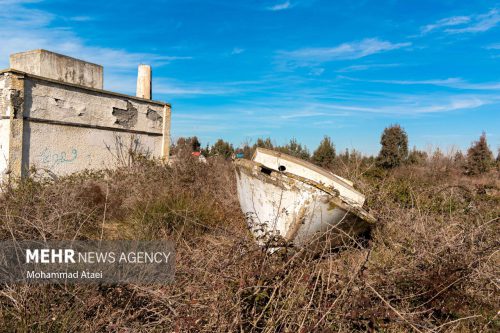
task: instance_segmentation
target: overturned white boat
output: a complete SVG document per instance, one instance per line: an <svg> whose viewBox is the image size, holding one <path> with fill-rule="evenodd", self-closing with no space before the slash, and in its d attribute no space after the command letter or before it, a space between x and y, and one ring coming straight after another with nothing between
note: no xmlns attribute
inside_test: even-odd
<svg viewBox="0 0 500 333"><path fill-rule="evenodd" d="M337 243L345 237L351 237L369 230L376 219L362 208L365 198L362 194L355 190L352 182L303 160L278 152L261 148L257 148L252 160L239 159L235 161L238 196L242 210L246 217L250 229L260 244L280 244L285 243L299 246L312 239L328 236L329 240Z"/></svg>

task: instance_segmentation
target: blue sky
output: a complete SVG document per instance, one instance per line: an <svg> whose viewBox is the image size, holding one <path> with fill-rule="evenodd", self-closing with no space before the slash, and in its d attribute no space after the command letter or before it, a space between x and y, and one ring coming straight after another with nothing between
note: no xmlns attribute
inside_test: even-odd
<svg viewBox="0 0 500 333"><path fill-rule="evenodd" d="M182 0L129 2L123 1L72 1L0 0L0 68L8 67L8 54L31 49L44 48L105 65L105 89L134 95L137 64L146 63L153 65L153 98L171 103L173 107L172 137L197 135L204 144L223 138L237 145L261 137L270 137L279 145L294 137L313 150L324 135L330 135L339 150L355 148L367 154L378 153L381 130L390 124L399 123L408 131L410 145L423 149L439 147L446 151L452 147L467 148L484 130L495 153L500 143L500 3L493 1L442 1L412 0L344 1L299 0L253 1L218 0L212 1Z"/></svg>

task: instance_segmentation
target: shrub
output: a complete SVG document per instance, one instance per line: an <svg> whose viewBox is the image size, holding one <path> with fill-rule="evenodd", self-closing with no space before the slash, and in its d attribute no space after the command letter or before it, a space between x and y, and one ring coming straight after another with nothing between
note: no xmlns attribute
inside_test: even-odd
<svg viewBox="0 0 500 333"><path fill-rule="evenodd" d="M453 158L453 163L459 168L463 168L465 163L465 157L461 151L459 149L455 154Z"/></svg>
<svg viewBox="0 0 500 333"><path fill-rule="evenodd" d="M381 138L380 142L382 146L378 158L378 162L379 166L386 168L393 168L398 166L402 164L406 159L408 155L408 138L405 130L398 125L392 125L392 126L385 128Z"/></svg>
<svg viewBox="0 0 500 333"><path fill-rule="evenodd" d="M413 147L408 156L407 162L412 165L422 165L426 162L428 157L426 152L422 151L416 149L416 147Z"/></svg>
<svg viewBox="0 0 500 333"><path fill-rule="evenodd" d="M488 146L486 138L486 134L483 132L478 141L474 142L468 150L467 155L467 160L466 171L468 174L475 175L484 173L490 170L492 166L493 162L493 155L491 151Z"/></svg>

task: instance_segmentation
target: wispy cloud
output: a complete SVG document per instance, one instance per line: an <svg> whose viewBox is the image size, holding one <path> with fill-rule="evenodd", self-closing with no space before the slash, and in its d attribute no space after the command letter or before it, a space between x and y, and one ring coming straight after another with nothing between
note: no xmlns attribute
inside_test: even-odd
<svg viewBox="0 0 500 333"><path fill-rule="evenodd" d="M144 52L130 52L123 49L103 47L92 45L79 37L66 27L53 26L56 18L52 13L28 7L24 5L38 1L30 1L0 0L2 7L0 14L0 39L2 43L0 50L0 68L7 68L9 54L33 49L42 48L61 53L103 65L105 69L105 87L114 86L121 86L120 91L130 93L135 90L135 80L128 80L126 74L135 73L138 63L148 63L154 66L160 66L165 65L173 61L191 59L191 57L159 54ZM110 84L109 78L114 78L115 82ZM129 82L126 89L122 81ZM79 17L80 21L87 18Z"/></svg>
<svg viewBox="0 0 500 333"><path fill-rule="evenodd" d="M445 32L450 33L468 33L483 32L491 29L497 26L500 21L500 16L497 10L493 9L488 13L476 16L473 23L467 26L460 28L446 29Z"/></svg>
<svg viewBox="0 0 500 333"><path fill-rule="evenodd" d="M459 78L436 79L424 80L369 80L365 80L353 78L345 76L341 76L344 78L355 81L359 81L390 84L405 85L429 85L446 86L450 86L459 84L463 83L463 80Z"/></svg>
<svg viewBox="0 0 500 333"><path fill-rule="evenodd" d="M320 67L318 68L312 68L310 72L309 71L309 75L316 76L321 76L325 71L325 69Z"/></svg>
<svg viewBox="0 0 500 333"><path fill-rule="evenodd" d="M315 48L304 48L292 51L281 51L277 54L280 58L294 62L299 65L307 65L317 63L327 62L339 60L349 60L362 58L371 55L398 49L412 45L408 42L400 43L394 43L376 38L368 38L360 41L356 41L348 43L344 43L333 47Z"/></svg>
<svg viewBox="0 0 500 333"><path fill-rule="evenodd" d="M93 18L89 16L74 16L67 18L71 21L80 22L84 22L93 21Z"/></svg>
<svg viewBox="0 0 500 333"><path fill-rule="evenodd" d="M470 98L463 98L453 99L447 103L435 105L429 105L414 109L420 113L426 113L447 112L456 110L469 109L474 109L490 103L490 102L484 99L477 97Z"/></svg>
<svg viewBox="0 0 500 333"><path fill-rule="evenodd" d="M345 76L340 76L342 78L354 81L360 81L378 83L388 84L403 85L428 85L439 86L458 89L469 90L500 90L500 82L486 82L472 83L459 78L436 79L424 80L363 80Z"/></svg>
<svg viewBox="0 0 500 333"><path fill-rule="evenodd" d="M284 1L286 2L279 3L269 7L267 7L268 10L273 11L279 11L289 9L293 7L293 4L289 1Z"/></svg>
<svg viewBox="0 0 500 333"><path fill-rule="evenodd" d="M44 0L0 0L0 4L4 5L9 5L16 4L16 5L20 4L31 3L35 3L43 1Z"/></svg>
<svg viewBox="0 0 500 333"><path fill-rule="evenodd" d="M462 16L457 16L441 19L435 23L424 26L420 29L422 34L426 34L435 31L443 31L446 33L450 34L473 33L484 32L496 27L500 22L500 15L497 9L493 9L488 12L480 15Z"/></svg>
<svg viewBox="0 0 500 333"><path fill-rule="evenodd" d="M453 17L445 18L440 20L433 24L426 25L421 28L421 32L425 34L437 29L440 29L444 27L448 27L452 26L461 25L470 22L471 18L468 16L455 16Z"/></svg>
<svg viewBox="0 0 500 333"><path fill-rule="evenodd" d="M488 45L485 48L487 49L500 50L500 43L496 43Z"/></svg>
<svg viewBox="0 0 500 333"><path fill-rule="evenodd" d="M236 47L232 49L231 54L232 55L237 55L242 53L246 50L245 49Z"/></svg>
<svg viewBox="0 0 500 333"><path fill-rule="evenodd" d="M353 112L350 114L370 113L403 116L413 116L432 113L442 113L460 110L464 110L475 109L484 105L498 103L499 99L493 96L450 94L452 95L422 96L424 95L399 96L395 95L389 98L379 101L372 101L373 106L361 106L353 104L348 105L331 103L323 103L321 107L325 110L346 111Z"/></svg>
<svg viewBox="0 0 500 333"><path fill-rule="evenodd" d="M168 96L180 96L187 97L191 96L208 95L214 95L219 96L233 94L238 92L238 89L224 86L224 85L214 87L214 83L189 83L189 84L177 81L168 81L163 79L159 79L154 85L154 92L157 94L162 94Z"/></svg>
<svg viewBox="0 0 500 333"><path fill-rule="evenodd" d="M307 111L299 111L297 112L292 112L285 114L281 115L280 118L285 119L307 118L316 117L342 117L349 116L352 114L348 112L329 112Z"/></svg>
<svg viewBox="0 0 500 333"><path fill-rule="evenodd" d="M398 63L390 63L388 64L371 64L355 65L347 66L336 71L339 72L347 72L362 71L376 69L382 69L387 68L398 67L402 65Z"/></svg>

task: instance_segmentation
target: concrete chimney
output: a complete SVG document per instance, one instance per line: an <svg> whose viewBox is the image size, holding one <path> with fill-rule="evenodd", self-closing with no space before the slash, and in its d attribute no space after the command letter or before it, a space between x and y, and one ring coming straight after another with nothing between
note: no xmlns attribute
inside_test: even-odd
<svg viewBox="0 0 500 333"><path fill-rule="evenodd" d="M141 98L150 99L152 98L152 71L150 65L142 65L142 64L138 66L137 88L136 92L136 96Z"/></svg>

